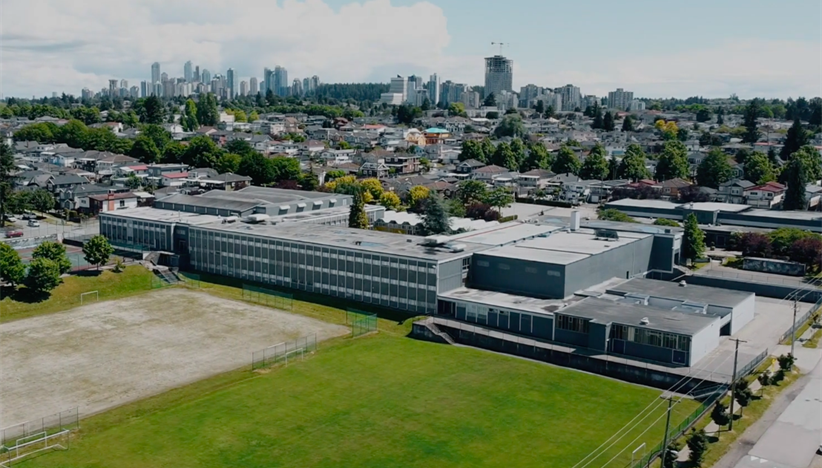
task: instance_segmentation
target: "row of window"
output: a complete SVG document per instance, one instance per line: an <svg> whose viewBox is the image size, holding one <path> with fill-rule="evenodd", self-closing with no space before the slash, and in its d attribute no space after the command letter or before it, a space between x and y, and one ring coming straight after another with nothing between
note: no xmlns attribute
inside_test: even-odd
<svg viewBox="0 0 822 468"><path fill-rule="evenodd" d="M483 260L476 260L476 266L485 268L490 267L490 262ZM497 263L497 269L507 271L511 270L511 266L505 263ZM531 274L539 274L539 269L535 267L525 267L525 272ZM547 270L546 273L549 276L557 277L561 276L561 273L557 271Z"/></svg>
<svg viewBox="0 0 822 468"><path fill-rule="evenodd" d="M682 351L690 351L691 338L686 336L639 328L631 326L614 324L611 328L611 338L647 345Z"/></svg>
<svg viewBox="0 0 822 468"><path fill-rule="evenodd" d="M587 334L589 331L589 320L587 319L557 314L555 317L556 324L554 328Z"/></svg>

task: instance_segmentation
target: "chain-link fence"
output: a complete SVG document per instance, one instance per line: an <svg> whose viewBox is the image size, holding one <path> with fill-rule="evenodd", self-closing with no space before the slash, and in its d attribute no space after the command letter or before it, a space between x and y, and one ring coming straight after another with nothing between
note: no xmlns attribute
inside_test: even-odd
<svg viewBox="0 0 822 468"><path fill-rule="evenodd" d="M182 282L185 286L190 288L197 289L202 289L203 287L200 275L191 273L183 272L179 272L177 276Z"/></svg>
<svg viewBox="0 0 822 468"><path fill-rule="evenodd" d="M293 306L293 295L287 293L259 287L247 284L243 284L242 293L243 291L242 299L248 301L287 311L291 311Z"/></svg>
<svg viewBox="0 0 822 468"><path fill-rule="evenodd" d="M68 433L79 428L79 408L68 410L0 429L0 467L10 466L14 462L41 451L57 448L68 449Z"/></svg>
<svg viewBox="0 0 822 468"><path fill-rule="evenodd" d="M317 335L313 334L298 339L293 341L280 343L252 353L252 361L251 368L254 370L270 366L278 363L283 362L287 365L290 360L303 359L307 353L311 353L317 349Z"/></svg>
<svg viewBox="0 0 822 468"><path fill-rule="evenodd" d="M355 309L348 309L346 313L346 323L350 325L352 330L352 337L354 338L377 331L377 314L369 313Z"/></svg>

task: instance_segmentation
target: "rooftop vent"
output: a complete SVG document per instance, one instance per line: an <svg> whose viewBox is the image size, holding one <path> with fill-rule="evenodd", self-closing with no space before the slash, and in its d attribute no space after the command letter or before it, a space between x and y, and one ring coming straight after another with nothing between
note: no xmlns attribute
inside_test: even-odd
<svg viewBox="0 0 822 468"><path fill-rule="evenodd" d="M687 287L687 284L685 280L683 280L679 282L679 287Z"/></svg>
<svg viewBox="0 0 822 468"><path fill-rule="evenodd" d="M640 320L640 324L643 325L649 325L649 319L648 317L644 317Z"/></svg>

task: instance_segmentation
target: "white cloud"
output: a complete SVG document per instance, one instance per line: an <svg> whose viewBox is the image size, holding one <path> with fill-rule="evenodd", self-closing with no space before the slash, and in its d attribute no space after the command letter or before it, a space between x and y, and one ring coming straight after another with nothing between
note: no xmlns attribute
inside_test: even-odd
<svg viewBox="0 0 822 468"><path fill-rule="evenodd" d="M171 77L181 75L184 62L190 60L213 73L222 73L231 66L242 78L262 75L263 67L286 66L291 78L318 75L326 81L343 82L360 81L374 77L375 72L385 72L379 79L384 82L395 73L464 72L468 58L447 57L443 51L450 41L445 16L440 8L430 3L420 2L408 7L393 6L389 0L373 0L346 5L336 11L320 0L297 1L247 0L232 3L220 0L73 0L2 0L2 88L5 95L44 94L52 90L78 93L81 88L99 89L105 87L109 78L124 78L135 84L149 77L151 63L158 60ZM472 74L464 79L481 77L481 65L479 61L479 76ZM391 64L397 64L399 69L393 72Z"/></svg>

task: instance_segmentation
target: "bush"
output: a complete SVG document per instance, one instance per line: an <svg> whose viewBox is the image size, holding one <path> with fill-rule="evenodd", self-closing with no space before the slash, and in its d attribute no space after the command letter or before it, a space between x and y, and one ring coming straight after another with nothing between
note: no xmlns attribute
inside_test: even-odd
<svg viewBox="0 0 822 468"><path fill-rule="evenodd" d="M116 273L120 273L125 270L125 266L123 261L122 258L116 258L113 270Z"/></svg>
<svg viewBox="0 0 822 468"><path fill-rule="evenodd" d="M687 445L689 449L689 460L693 466L701 467L706 452L708 447L708 439L704 429L697 430L693 428L692 432L687 441Z"/></svg>
<svg viewBox="0 0 822 468"><path fill-rule="evenodd" d="M789 353L786 355L782 355L777 358L778 363L781 371L787 372L791 371L795 362L795 357Z"/></svg>
<svg viewBox="0 0 822 468"><path fill-rule="evenodd" d="M772 377L769 371L766 371L759 375L757 379L761 386L763 387L767 386L771 384Z"/></svg>
<svg viewBox="0 0 822 468"><path fill-rule="evenodd" d="M598 219L603 220L619 222L636 223L636 220L625 213L621 211L614 209L603 209L598 212Z"/></svg>
<svg viewBox="0 0 822 468"><path fill-rule="evenodd" d="M662 226L677 227L681 227L680 223L676 221L665 218L659 218L654 221L654 225Z"/></svg>
<svg viewBox="0 0 822 468"><path fill-rule="evenodd" d="M47 258L36 258L31 261L25 281L25 285L30 289L37 292L47 292L57 287L60 283L60 266L55 262Z"/></svg>

